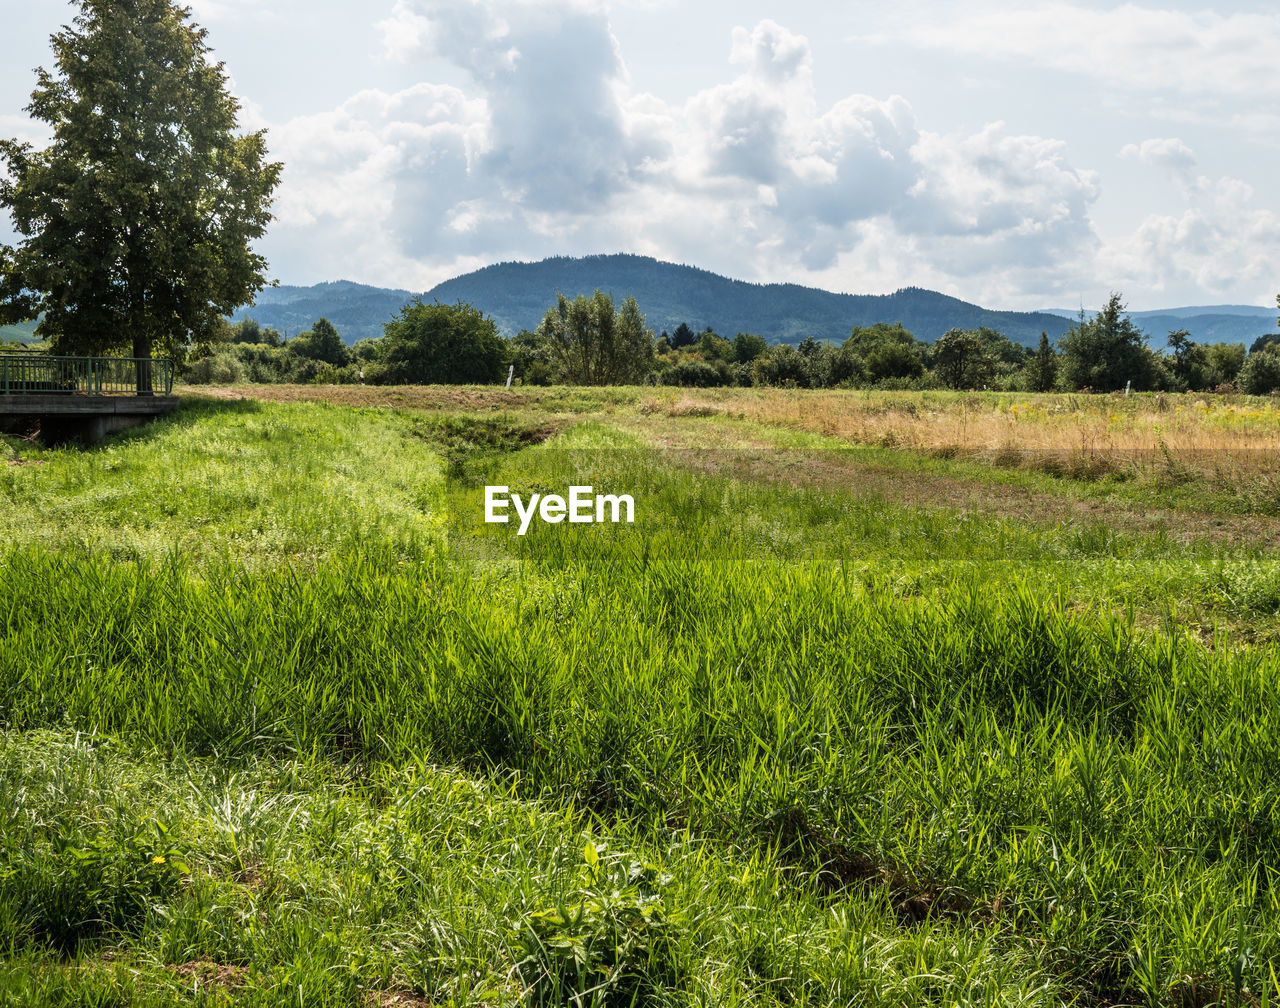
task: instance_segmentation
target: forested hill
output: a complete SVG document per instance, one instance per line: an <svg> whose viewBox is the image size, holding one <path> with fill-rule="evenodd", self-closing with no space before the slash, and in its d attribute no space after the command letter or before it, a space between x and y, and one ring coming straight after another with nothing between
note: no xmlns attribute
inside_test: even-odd
<svg viewBox="0 0 1280 1008"><path fill-rule="evenodd" d="M1068 320L1049 314L992 311L936 292L910 287L890 295L847 295L791 284L756 284L730 279L705 270L633 255L618 254L578 258L558 257L534 263L500 263L444 282L422 295L425 301L469 302L495 319L505 336L536 327L559 291L571 297L600 288L613 294L617 302L633 294L654 332L672 331L683 321L699 332L708 325L730 339L739 331L758 333L772 342L798 343L807 336L843 342L854 325L900 321L920 339L932 340L950 328L994 327L1020 343L1035 345L1042 330L1055 339L1068 328ZM382 335L382 327L414 294L338 280L309 287L283 286L263 290L253 306L241 308L232 317L236 320L249 316L290 336L310 327L317 318L328 317L348 343Z"/></svg>
<svg viewBox="0 0 1280 1008"><path fill-rule="evenodd" d="M254 318L265 327L272 327L290 338L309 328L322 316L333 323L347 343L383 335L383 325L415 296L406 290L380 288L347 281L335 281L306 287L290 286L268 287L258 294L255 305L239 308L231 317L235 322L247 317Z"/></svg>
<svg viewBox="0 0 1280 1008"><path fill-rule="evenodd" d="M492 316L507 335L536 326L559 290L570 297L599 288L612 293L616 301L634 295L654 332L671 331L683 321L699 332L708 325L730 339L739 331L757 333L772 342L796 343L807 337L843 341L854 325L900 321L920 339L933 340L952 327L991 326L1023 345L1036 345L1043 330L1056 339L1069 326L1066 320L1051 314L993 311L931 291L910 287L889 295L847 295L791 284L756 284L730 279L705 270L634 255L617 254L577 258L557 257L534 263L501 263L446 281L429 291L425 299L451 303L460 300L471 303Z"/></svg>

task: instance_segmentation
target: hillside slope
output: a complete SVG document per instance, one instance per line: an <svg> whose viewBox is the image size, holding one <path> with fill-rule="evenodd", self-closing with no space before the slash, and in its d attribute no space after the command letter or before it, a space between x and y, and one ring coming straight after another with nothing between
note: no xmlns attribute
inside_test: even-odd
<svg viewBox="0 0 1280 1008"><path fill-rule="evenodd" d="M670 331L684 321L699 332L708 325L728 338L740 331L759 333L772 342L796 343L807 337L840 341L848 337L851 326L900 321L919 338L933 340L952 327L990 326L1027 345L1036 343L1042 330L1055 338L1067 328L1063 319L1052 315L988 310L953 297L918 288L906 288L889 295L848 295L792 284L756 284L727 278L706 270L635 255L616 254L577 258L557 257L534 263L501 263L446 281L428 292L427 299L470 302L492 315L506 334L536 326L559 290L570 297L599 288L612 293L616 301L630 294L636 298L655 332Z"/></svg>

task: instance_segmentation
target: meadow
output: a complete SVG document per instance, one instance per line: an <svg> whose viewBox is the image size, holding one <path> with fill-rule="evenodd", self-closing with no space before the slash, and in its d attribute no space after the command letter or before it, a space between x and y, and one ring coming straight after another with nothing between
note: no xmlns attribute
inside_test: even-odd
<svg viewBox="0 0 1280 1008"><path fill-rule="evenodd" d="M188 398L175 416L85 450L4 441L0 464L0 1005L1150 1005L1273 1004L1280 995L1280 557L1280 486L1274 474L1280 411L1265 399L609 389L239 387ZM527 535L481 521L486 482L530 494L581 484L636 497L635 525L535 525Z"/></svg>

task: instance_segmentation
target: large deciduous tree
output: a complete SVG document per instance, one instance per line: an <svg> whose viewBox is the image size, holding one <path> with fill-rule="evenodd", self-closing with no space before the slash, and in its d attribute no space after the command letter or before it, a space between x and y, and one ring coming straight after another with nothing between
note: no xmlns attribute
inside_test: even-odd
<svg viewBox="0 0 1280 1008"><path fill-rule="evenodd" d="M221 317L247 301L265 285L265 259L250 248L270 220L269 205L282 165L267 161L264 132L237 133L238 102L229 94L223 64L211 62L205 31L190 21L189 11L167 0L80 0L74 23L51 37L56 71L39 70L27 113L51 127L52 143L41 151L13 140L0 141L0 206L8 210L22 239L15 247L0 246L0 322L41 316L37 332L62 354L127 353L149 359L155 349L180 359L191 345L205 343Z"/></svg>
<svg viewBox="0 0 1280 1008"><path fill-rule="evenodd" d="M546 340L558 371L567 383L588 385L629 384L639 382L647 373L654 356L654 338L634 298L628 297L617 312L610 294L597 290L590 299L580 294L572 303L562 294L558 295L556 307L548 310L538 331Z"/></svg>
<svg viewBox="0 0 1280 1008"><path fill-rule="evenodd" d="M1059 341L1062 375L1069 386L1075 388L1089 387L1097 391L1111 391L1124 388L1131 382L1134 389L1150 389L1154 380L1152 357L1146 346L1146 334L1129 318L1120 293L1112 293L1105 307L1091 319L1081 318Z"/></svg>
<svg viewBox="0 0 1280 1008"><path fill-rule="evenodd" d="M452 306L439 303L426 304L419 297L403 308L385 327L379 350L382 367L374 380L384 384L429 384L492 383L504 378L509 352L507 342L499 335L495 322L473 306L460 302Z"/></svg>

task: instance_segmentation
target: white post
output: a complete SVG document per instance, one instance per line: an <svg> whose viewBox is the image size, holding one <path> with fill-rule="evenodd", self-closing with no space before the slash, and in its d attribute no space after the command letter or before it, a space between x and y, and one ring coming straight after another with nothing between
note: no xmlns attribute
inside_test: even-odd
<svg viewBox="0 0 1280 1008"><path fill-rule="evenodd" d="M514 364L509 365L509 370L508 377L506 383L506 390L510 390L513 378L514 372Z"/></svg>
<svg viewBox="0 0 1280 1008"><path fill-rule="evenodd" d="M1126 382L1125 395L1127 398L1130 394L1131 388L1131 380Z"/></svg>

